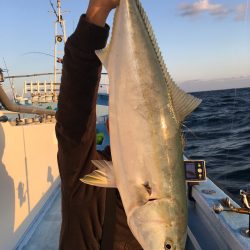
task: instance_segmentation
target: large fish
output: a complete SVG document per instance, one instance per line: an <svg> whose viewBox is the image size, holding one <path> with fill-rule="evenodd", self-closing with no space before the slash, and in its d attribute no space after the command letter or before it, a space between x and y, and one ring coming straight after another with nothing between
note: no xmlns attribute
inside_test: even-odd
<svg viewBox="0 0 250 250"><path fill-rule="evenodd" d="M111 41L106 49L96 52L108 72L110 84L109 107L110 137L111 142L112 162L94 162L98 169L81 180L87 184L105 187L117 187L121 196L130 229L144 250L184 249L185 245L187 228L187 211L186 190L183 163L183 148L181 134L181 125L184 119L200 104L200 100L182 91L173 81L168 73L149 22L139 0L120 0L120 4L116 11Z"/></svg>

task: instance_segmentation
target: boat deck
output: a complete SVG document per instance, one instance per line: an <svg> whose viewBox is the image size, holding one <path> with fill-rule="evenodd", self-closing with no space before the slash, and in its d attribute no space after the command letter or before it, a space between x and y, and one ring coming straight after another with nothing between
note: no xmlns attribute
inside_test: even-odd
<svg viewBox="0 0 250 250"><path fill-rule="evenodd" d="M224 196L224 193L209 180L207 182L195 187L193 191L193 196L196 201L197 202L189 204L189 219L188 236L185 250L197 250L224 249L241 250L249 249L250 239L243 237L237 229L242 228L242 225L247 225L248 220L247 215L243 215L227 213L223 213L219 215L215 214L212 210L211 207L219 196ZM57 250L58 248L60 230L61 220L61 200L60 185L58 187L45 209L41 212L39 217L34 224L32 230L26 234L26 236L21 245L15 249L20 250ZM206 196L210 196L201 192L203 190L210 190L210 187L217 191L215 192L205 201Z"/></svg>
<svg viewBox="0 0 250 250"><path fill-rule="evenodd" d="M57 250L59 246L59 240L61 221L61 196L60 192L58 192L50 207L43 217L42 220L35 230L31 237L25 246L22 247L23 250Z"/></svg>
<svg viewBox="0 0 250 250"><path fill-rule="evenodd" d="M26 243L23 243L22 246L19 246L18 249L27 250L57 250L59 246L59 240L61 220L61 193L57 192L56 196L52 199L55 199L50 204L50 206L46 212L40 217L40 223L36 227L34 231L29 238L26 239ZM188 236L186 250L191 250L195 249L190 241Z"/></svg>

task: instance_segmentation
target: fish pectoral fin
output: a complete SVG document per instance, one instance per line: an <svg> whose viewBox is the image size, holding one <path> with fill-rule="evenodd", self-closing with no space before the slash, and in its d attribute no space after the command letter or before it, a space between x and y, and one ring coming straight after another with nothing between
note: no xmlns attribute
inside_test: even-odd
<svg viewBox="0 0 250 250"><path fill-rule="evenodd" d="M116 186L114 180L114 178L111 178L107 176L103 172L99 170L95 170L90 174L86 175L82 178L80 180L84 183L90 185L101 187L110 188L115 188Z"/></svg>
<svg viewBox="0 0 250 250"><path fill-rule="evenodd" d="M178 87L175 83L171 81L168 85L170 87L171 91L171 96L173 103L174 108L176 117L179 122L180 122L184 121L186 117L196 109L200 104L202 100L193 96L193 95L187 93Z"/></svg>
<svg viewBox="0 0 250 250"><path fill-rule="evenodd" d="M96 50L95 52L98 58L99 58L103 65L106 69L107 71L108 64L109 50L109 46L108 46L105 48L100 50Z"/></svg>
<svg viewBox="0 0 250 250"><path fill-rule="evenodd" d="M113 165L112 161L98 160L92 160L91 162L93 163L95 167L100 170L107 173L107 175L111 175L112 174L113 176Z"/></svg>
<svg viewBox="0 0 250 250"><path fill-rule="evenodd" d="M103 160L99 161L97 160L93 160L92 163L99 169L94 171L90 174L86 175L82 178L80 180L86 184L92 185L100 187L111 188L116 188L115 177L114 178L113 166L112 162L105 161Z"/></svg>

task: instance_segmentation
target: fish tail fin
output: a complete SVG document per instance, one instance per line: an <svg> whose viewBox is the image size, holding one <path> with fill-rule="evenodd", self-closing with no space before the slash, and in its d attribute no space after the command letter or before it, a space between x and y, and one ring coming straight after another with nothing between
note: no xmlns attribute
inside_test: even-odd
<svg viewBox="0 0 250 250"><path fill-rule="evenodd" d="M110 50L108 45L106 48L100 50L96 50L95 52L98 58L99 58L103 65L106 69L107 71L108 64L109 52Z"/></svg>
<svg viewBox="0 0 250 250"><path fill-rule="evenodd" d="M168 83L170 90L172 102L174 109L176 118L179 122L183 122L187 116L193 112L200 104L202 100L193 96L193 95L187 93L179 88L174 82L170 81L170 83Z"/></svg>

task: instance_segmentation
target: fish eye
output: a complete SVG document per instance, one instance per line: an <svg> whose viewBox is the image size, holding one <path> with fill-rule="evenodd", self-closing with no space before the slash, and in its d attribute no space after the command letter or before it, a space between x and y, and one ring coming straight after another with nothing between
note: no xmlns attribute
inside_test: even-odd
<svg viewBox="0 0 250 250"><path fill-rule="evenodd" d="M165 244L165 248L166 250L171 249L172 249L171 244L167 244L169 243Z"/></svg>

